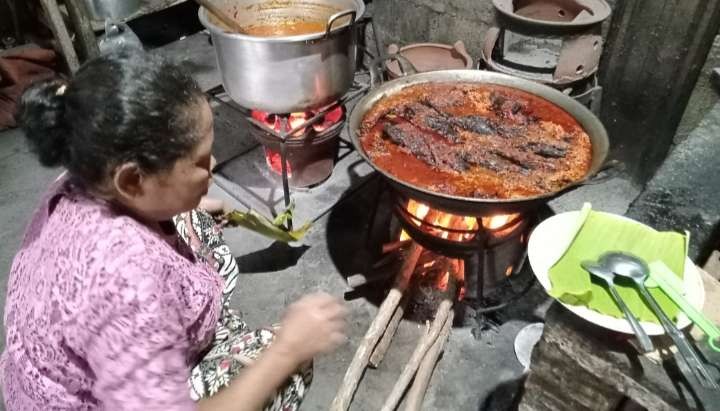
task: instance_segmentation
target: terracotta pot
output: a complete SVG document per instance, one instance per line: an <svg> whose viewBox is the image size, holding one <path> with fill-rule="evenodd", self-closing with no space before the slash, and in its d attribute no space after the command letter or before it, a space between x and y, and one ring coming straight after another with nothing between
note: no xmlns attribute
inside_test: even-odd
<svg viewBox="0 0 720 411"><path fill-rule="evenodd" d="M463 41L458 41L452 45L432 43L421 43L408 45L401 48L395 44L388 46L388 55L399 54L406 58L415 68L419 72L425 72L452 69L468 69L472 68L473 60L466 50ZM385 68L388 74L389 78L394 79L403 76L404 74L396 60L390 60L385 63Z"/></svg>

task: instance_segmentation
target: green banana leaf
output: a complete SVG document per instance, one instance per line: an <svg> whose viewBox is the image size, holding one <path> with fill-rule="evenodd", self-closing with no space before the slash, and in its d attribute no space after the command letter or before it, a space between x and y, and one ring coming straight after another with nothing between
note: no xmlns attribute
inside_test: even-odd
<svg viewBox="0 0 720 411"><path fill-rule="evenodd" d="M671 232L661 232L638 222L622 219L613 214L597 211L592 211L587 207L581 217L581 226L574 240L563 256L550 270L549 275L552 286L549 294L568 304L577 305L584 305L591 309L613 317L622 318L623 314L610 295L604 283L594 278L580 266L583 260L596 261L603 252L617 250L629 252L649 262L659 260L666 264L681 279L683 275L685 259L687 251L687 237L681 233ZM616 287L623 300L629 308L641 321L658 322L657 318L638 293L634 286L618 280ZM679 309L661 290L654 288L650 292L664 312L671 318L675 318Z"/></svg>
<svg viewBox="0 0 720 411"><path fill-rule="evenodd" d="M300 241L311 227L312 223L308 222L296 230L287 230L285 226L286 222L292 218L293 206L291 203L290 207L271 220L251 209L246 212L237 210L232 211L226 214L224 218L227 222L227 226L234 227L240 226L272 239L287 243Z"/></svg>

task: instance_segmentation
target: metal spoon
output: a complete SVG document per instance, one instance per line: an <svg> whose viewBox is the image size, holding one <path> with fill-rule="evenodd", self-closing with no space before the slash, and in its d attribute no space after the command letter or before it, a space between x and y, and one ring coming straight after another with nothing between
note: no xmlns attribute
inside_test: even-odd
<svg viewBox="0 0 720 411"><path fill-rule="evenodd" d="M638 289L645 300L677 347L680 355L675 357L679 368L687 377L691 373L697 378L703 387L715 389L720 388L700 359L697 353L685 336L672 322L662 310L647 289L645 283L649 275L649 268L643 260L629 253L617 252L609 252L600 257L600 263L612 271L616 275L630 278Z"/></svg>
<svg viewBox="0 0 720 411"><path fill-rule="evenodd" d="M638 319L632 313L624 302L614 286L614 273L605 267L595 262L587 261L583 261L581 264L584 269L593 275L603 280L607 283L610 294L618 306L623 312L626 319L629 323L639 342L640 346L642 352L646 353L654 351L654 347L648 335L639 323Z"/></svg>

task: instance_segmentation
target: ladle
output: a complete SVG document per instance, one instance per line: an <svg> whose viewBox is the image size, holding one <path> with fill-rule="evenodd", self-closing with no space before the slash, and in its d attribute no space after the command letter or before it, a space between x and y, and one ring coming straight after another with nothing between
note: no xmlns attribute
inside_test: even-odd
<svg viewBox="0 0 720 411"><path fill-rule="evenodd" d="M648 353L654 351L654 348L650 338L640 324L638 320L626 305L617 291L614 284L614 280L615 274L605 267L596 262L584 261L581 264L583 268L591 274L605 281L608 287L610 294L618 306L623 312L626 319L629 323L638 340L642 353Z"/></svg>

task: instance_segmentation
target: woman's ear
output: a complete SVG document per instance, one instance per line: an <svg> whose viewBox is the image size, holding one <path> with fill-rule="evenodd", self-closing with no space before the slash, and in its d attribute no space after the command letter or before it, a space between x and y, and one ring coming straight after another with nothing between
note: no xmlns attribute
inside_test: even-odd
<svg viewBox="0 0 720 411"><path fill-rule="evenodd" d="M124 163L116 168L113 178L113 187L118 196L125 200L132 200L143 194L143 188L142 184L143 180L143 175L136 163Z"/></svg>

